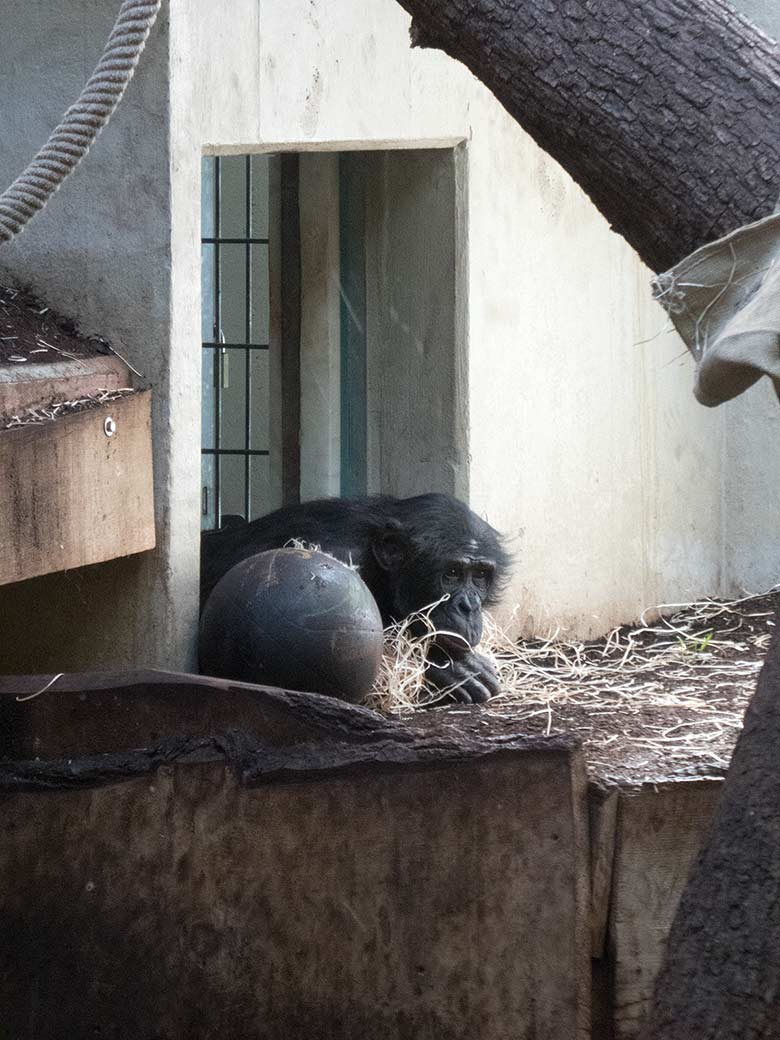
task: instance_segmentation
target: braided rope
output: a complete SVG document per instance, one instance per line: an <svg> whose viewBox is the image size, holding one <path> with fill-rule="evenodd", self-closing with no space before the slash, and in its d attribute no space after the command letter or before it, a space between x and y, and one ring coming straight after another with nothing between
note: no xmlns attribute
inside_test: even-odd
<svg viewBox="0 0 780 1040"><path fill-rule="evenodd" d="M84 88L77 102L69 108L43 148L36 155L25 170L0 197L0 242L7 241L20 232L28 221L39 211L86 154L99 132L108 122L129 84L161 5L161 0L123 0L115 25L107 41L103 55Z"/></svg>

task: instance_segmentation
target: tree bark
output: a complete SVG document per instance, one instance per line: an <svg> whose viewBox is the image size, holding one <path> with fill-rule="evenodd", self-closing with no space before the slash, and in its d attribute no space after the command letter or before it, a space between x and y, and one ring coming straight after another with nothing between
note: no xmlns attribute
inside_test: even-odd
<svg viewBox="0 0 780 1040"><path fill-rule="evenodd" d="M749 707L709 837L695 865L680 904L668 942L665 961L656 984L655 998L648 1035L655 1040L775 1040L780 1036L780 616L754 698Z"/></svg>
<svg viewBox="0 0 780 1040"><path fill-rule="evenodd" d="M398 0L412 16L412 40L417 46L436 47L462 62L487 85L512 116L581 185L607 219L654 271L662 271L704 243L771 212L780 193L780 56L777 45L721 0Z"/></svg>

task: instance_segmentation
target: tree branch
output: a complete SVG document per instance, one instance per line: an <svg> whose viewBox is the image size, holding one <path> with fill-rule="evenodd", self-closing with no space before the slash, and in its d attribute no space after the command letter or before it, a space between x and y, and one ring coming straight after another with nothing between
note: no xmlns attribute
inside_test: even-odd
<svg viewBox="0 0 780 1040"><path fill-rule="evenodd" d="M581 185L607 219L653 269L660 272L702 244L771 212L780 192L780 62L777 46L722 0L555 0L398 0L412 16L412 40L417 46L436 47L463 63L487 85L512 116Z"/></svg>

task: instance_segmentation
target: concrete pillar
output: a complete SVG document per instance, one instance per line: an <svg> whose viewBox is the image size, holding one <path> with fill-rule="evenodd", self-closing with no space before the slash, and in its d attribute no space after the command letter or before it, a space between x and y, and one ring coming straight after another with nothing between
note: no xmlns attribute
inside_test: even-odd
<svg viewBox="0 0 780 1040"><path fill-rule="evenodd" d="M140 661L161 667L181 668L193 666L198 574L199 334L175 337L172 270L170 120L169 17L164 5L131 85L112 120L83 163L14 243L0 248L0 278L32 287L51 307L76 320L84 332L104 335L141 375L140 383L153 386L153 432L157 546L156 551L0 589L0 671L11 672L115 667ZM74 101L99 58L117 11L117 4L85 4L79 0L7 0L2 17L13 30L0 34L0 90L3 146L0 152L0 184L10 183L42 144L68 104ZM177 169L178 201L198 180ZM179 267L175 277L187 278L187 269Z"/></svg>

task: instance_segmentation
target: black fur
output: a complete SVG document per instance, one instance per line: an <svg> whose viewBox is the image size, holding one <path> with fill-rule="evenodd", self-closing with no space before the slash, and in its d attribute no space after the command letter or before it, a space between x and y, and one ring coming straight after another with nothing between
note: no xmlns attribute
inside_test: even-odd
<svg viewBox="0 0 780 1040"><path fill-rule="evenodd" d="M468 702L485 700L499 688L490 664L470 649L482 638L482 607L496 603L508 575L510 561L499 533L461 502L445 494L427 494L405 499L381 496L352 499L327 499L286 507L251 522L203 535L201 561L202 603L223 574L242 559L259 552L283 546L294 538L315 546L347 563L354 563L376 599L385 624L402 619L447 596L430 614L437 628L446 632L430 655L429 680L441 690L457 684L454 697Z"/></svg>

